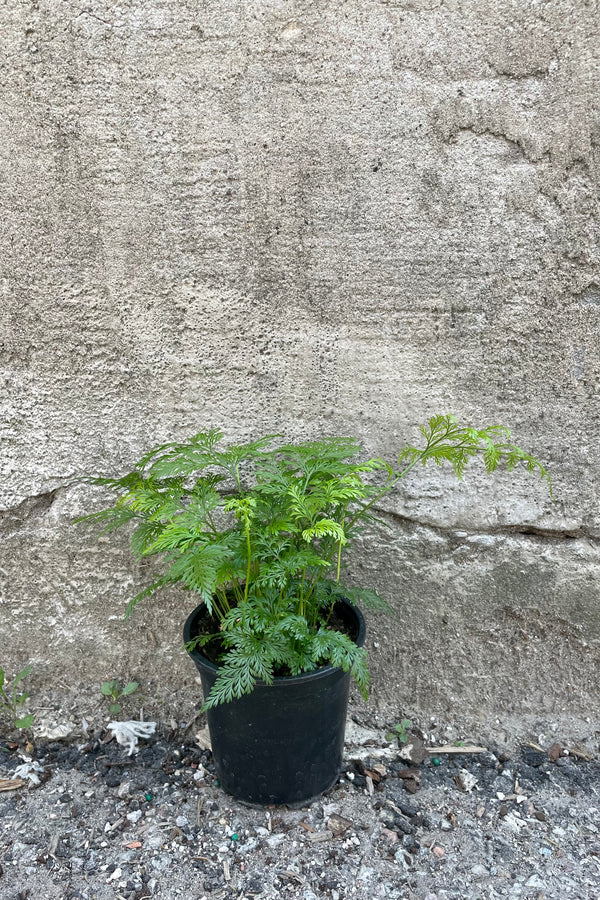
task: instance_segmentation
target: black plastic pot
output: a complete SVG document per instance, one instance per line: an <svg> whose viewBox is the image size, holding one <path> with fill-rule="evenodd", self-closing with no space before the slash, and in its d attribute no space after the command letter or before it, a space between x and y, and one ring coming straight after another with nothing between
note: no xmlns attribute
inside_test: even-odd
<svg viewBox="0 0 600 900"><path fill-rule="evenodd" d="M305 803L317 797L335 783L341 769L350 678L350 674L329 664L315 671L291 677L275 677L271 685L258 683L251 694L210 709L207 714L215 767L223 789L237 799L247 803L260 805ZM366 629L362 613L348 601L340 601L335 609L349 625L355 642L360 647L365 643ZM200 673L204 695L208 695L217 677L218 667L196 650L190 654ZM198 635L198 622L206 613L206 606L202 604L189 615L184 627L184 639L186 643Z"/></svg>

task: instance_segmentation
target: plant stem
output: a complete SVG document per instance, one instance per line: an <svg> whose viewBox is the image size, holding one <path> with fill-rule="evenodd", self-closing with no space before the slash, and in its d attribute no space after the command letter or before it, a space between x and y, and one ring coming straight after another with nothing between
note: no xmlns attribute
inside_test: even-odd
<svg viewBox="0 0 600 900"><path fill-rule="evenodd" d="M250 525L249 520L246 516L245 525L247 545L247 550L248 558L246 580L244 592L244 602L247 602L250 579L251 571L251 554L250 531Z"/></svg>
<svg viewBox="0 0 600 900"><path fill-rule="evenodd" d="M300 600L299 615L304 616L304 588L306 573L306 566L302 570L302 577L300 585Z"/></svg>
<svg viewBox="0 0 600 900"><path fill-rule="evenodd" d="M391 481L380 491L364 506L357 512L350 522L349 527L352 527L363 515L368 510L382 497L389 493L395 486L397 482L406 476L418 462L427 457L432 448L443 440L447 438L447 434L442 438L428 442L427 446L413 459L405 469L398 473L396 473L396 477Z"/></svg>

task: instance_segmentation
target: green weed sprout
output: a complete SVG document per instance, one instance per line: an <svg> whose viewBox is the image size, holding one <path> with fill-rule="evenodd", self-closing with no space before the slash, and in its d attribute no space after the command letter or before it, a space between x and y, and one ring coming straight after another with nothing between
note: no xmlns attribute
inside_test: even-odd
<svg viewBox="0 0 600 900"><path fill-rule="evenodd" d="M17 688L21 681L29 675L33 667L29 664L17 674L13 680L12 689L5 689L5 671L0 666L0 710L11 722L14 727L21 730L26 730L32 726L34 719L34 714L20 715L21 709L29 698L29 694L26 692L18 693Z"/></svg>
<svg viewBox="0 0 600 900"><path fill-rule="evenodd" d="M109 681L102 683L101 688L102 694L112 701L109 706L109 712L113 715L118 715L121 710L121 705L118 701L132 694L139 688L139 682L130 682L126 684L121 688L120 683L115 679Z"/></svg>

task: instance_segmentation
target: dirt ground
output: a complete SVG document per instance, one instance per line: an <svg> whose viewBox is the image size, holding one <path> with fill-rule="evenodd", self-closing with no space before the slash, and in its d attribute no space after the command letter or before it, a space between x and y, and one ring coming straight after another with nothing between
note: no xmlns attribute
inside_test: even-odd
<svg viewBox="0 0 600 900"><path fill-rule="evenodd" d="M146 898L194 900L301 898L420 900L566 900L600 900L600 762L592 739L584 746L562 745L556 734L543 745L529 740L508 751L489 740L474 747L471 741L443 745L414 726L404 744L387 740L385 730L350 721L344 769L336 785L320 799L303 808L252 809L233 800L220 789L209 750L190 733L184 741L163 725L130 757L102 726L65 740L41 741L29 753L39 785L26 775L20 788L12 777L27 755L22 745L0 740L0 900L142 900Z"/></svg>

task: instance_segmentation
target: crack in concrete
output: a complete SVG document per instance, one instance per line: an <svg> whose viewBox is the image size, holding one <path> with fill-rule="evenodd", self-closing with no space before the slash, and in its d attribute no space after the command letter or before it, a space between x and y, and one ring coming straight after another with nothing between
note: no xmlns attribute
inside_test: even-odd
<svg viewBox="0 0 600 900"><path fill-rule="evenodd" d="M529 163L537 164L550 159L550 154L547 150L537 154L527 149L523 144L520 139L516 138L510 137L499 129L495 130L489 126L481 126L474 123L471 125L459 126L455 129L454 134L449 137L447 143L453 143L456 139L457 133L470 133L479 137L487 135L504 141L512 147L516 148Z"/></svg>
<svg viewBox="0 0 600 900"><path fill-rule="evenodd" d="M372 511L383 519L387 518L400 524L429 529L439 534L451 536L460 540L476 536L500 536L519 535L557 541L561 540L584 539L600 545L600 536L594 534L583 525L570 528L547 528L525 523L519 524L490 526L484 529L472 528L461 524L445 525L438 524L379 507L375 506ZM51 490L27 497L15 506L0 510L0 532L14 531L28 520L42 517L52 506L59 491L67 489L75 483L71 482L65 485L60 485Z"/></svg>
<svg viewBox="0 0 600 900"><path fill-rule="evenodd" d="M0 510L0 533L8 533L13 532L24 525L28 520L40 518L50 509L56 498L57 493L61 490L62 486L49 491L27 497L15 506Z"/></svg>
<svg viewBox="0 0 600 900"><path fill-rule="evenodd" d="M526 537L539 538L556 541L563 540L584 539L596 544L600 544L600 536L595 535L582 525L574 528L545 528L525 523L521 524L490 526L484 529L474 528L458 524L446 526L426 521L389 510L373 507L378 516L389 518L396 522L413 527L421 527L458 540L464 540L476 536L500 536L521 535Z"/></svg>

